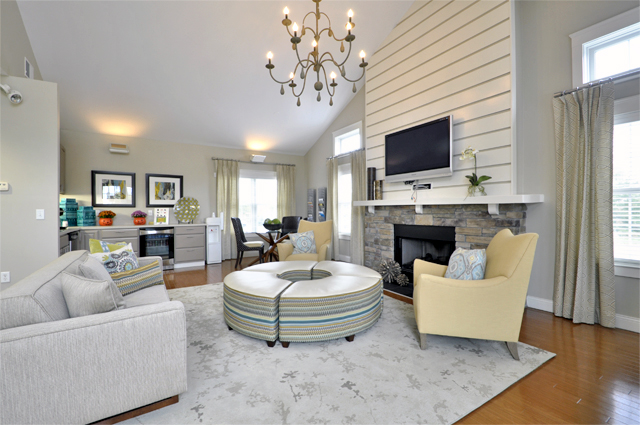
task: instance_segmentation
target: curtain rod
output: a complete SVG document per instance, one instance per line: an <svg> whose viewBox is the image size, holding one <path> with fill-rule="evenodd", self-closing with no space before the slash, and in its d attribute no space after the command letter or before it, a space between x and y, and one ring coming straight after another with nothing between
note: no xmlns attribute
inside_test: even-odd
<svg viewBox="0 0 640 425"><path fill-rule="evenodd" d="M332 156L325 159L327 160L334 159L336 158L340 158L349 155L354 152L363 151L365 150L365 148L361 148L349 152L338 155Z"/></svg>
<svg viewBox="0 0 640 425"><path fill-rule="evenodd" d="M630 72L624 73L619 75L594 82L588 83L578 87L560 92L554 93L554 98L560 97L567 94L573 93L582 89L594 86L595 85L601 85L607 82L611 81L615 81L628 78L633 76L640 75L640 70L636 70Z"/></svg>
<svg viewBox="0 0 640 425"><path fill-rule="evenodd" d="M277 163L265 162L260 162L260 163L249 161L241 160L229 159L213 157L210 159L215 160L224 160L238 162L243 163L247 163L257 165L274 165L293 166L297 166L294 164Z"/></svg>

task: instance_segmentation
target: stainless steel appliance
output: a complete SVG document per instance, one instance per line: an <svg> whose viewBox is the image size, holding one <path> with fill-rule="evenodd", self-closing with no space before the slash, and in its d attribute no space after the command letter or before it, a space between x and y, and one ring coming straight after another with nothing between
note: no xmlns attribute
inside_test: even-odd
<svg viewBox="0 0 640 425"><path fill-rule="evenodd" d="M144 228L140 229L140 257L153 256L159 256L163 258L163 269L174 269L174 228L162 227L164 228Z"/></svg>

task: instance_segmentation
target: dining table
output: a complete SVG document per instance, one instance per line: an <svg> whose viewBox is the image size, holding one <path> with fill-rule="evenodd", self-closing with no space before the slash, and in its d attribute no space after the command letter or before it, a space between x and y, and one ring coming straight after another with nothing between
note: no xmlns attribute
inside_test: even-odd
<svg viewBox="0 0 640 425"><path fill-rule="evenodd" d="M280 243L289 238L288 234L282 236L280 228L277 230L269 230L265 233L256 233L259 237L269 244L268 247L263 256L263 262L272 261L275 259L275 261L279 261L279 257L277 251L276 253L277 244Z"/></svg>

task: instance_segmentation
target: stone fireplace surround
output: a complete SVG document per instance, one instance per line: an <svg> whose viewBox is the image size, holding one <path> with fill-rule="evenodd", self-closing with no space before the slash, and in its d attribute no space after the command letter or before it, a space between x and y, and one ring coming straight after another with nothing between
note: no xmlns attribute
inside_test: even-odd
<svg viewBox="0 0 640 425"><path fill-rule="evenodd" d="M508 228L515 234L526 232L526 204L500 204L498 215L490 215L487 209L487 205L469 204L465 205L425 205L422 210L422 214L417 214L413 205L386 206L375 206L375 212L366 211L365 216L365 265L377 271L382 260L394 260L394 224L401 224L431 226L451 226L455 227L456 248L460 247L470 249L482 249L486 248L494 235L503 229Z"/></svg>

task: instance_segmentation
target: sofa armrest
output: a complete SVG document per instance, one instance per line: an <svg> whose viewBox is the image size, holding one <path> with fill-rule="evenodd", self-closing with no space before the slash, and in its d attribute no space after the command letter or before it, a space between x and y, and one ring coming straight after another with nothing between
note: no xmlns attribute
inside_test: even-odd
<svg viewBox="0 0 640 425"><path fill-rule="evenodd" d="M425 274L436 276L444 277L447 269L447 266L437 264L418 259L414 260L414 281L414 285L416 284L420 275Z"/></svg>
<svg viewBox="0 0 640 425"><path fill-rule="evenodd" d="M279 261L283 261L293 253L293 245L290 243L281 243L277 244L278 255Z"/></svg>
<svg viewBox="0 0 640 425"><path fill-rule="evenodd" d="M326 243L321 246L318 252L318 262L323 261L327 260L326 259L329 246L329 243Z"/></svg>
<svg viewBox="0 0 640 425"><path fill-rule="evenodd" d="M87 316L8 329L0 331L1 380L0 423L89 423L140 407L184 392L187 388L186 355L186 321L184 307L181 302L173 301Z"/></svg>
<svg viewBox="0 0 640 425"><path fill-rule="evenodd" d="M146 257L139 257L138 260L139 266L145 266L150 264L155 261L159 263L161 271L163 268L163 260L161 257L157 256L148 256Z"/></svg>

